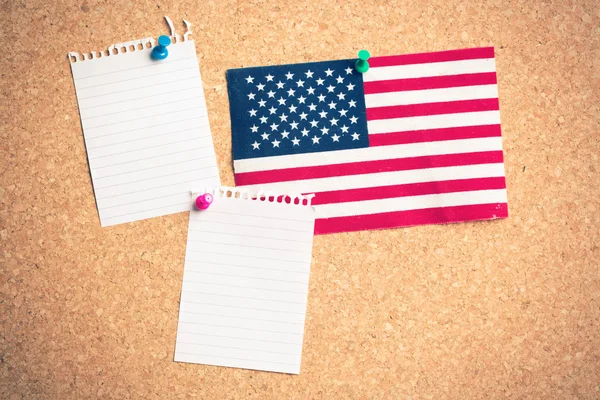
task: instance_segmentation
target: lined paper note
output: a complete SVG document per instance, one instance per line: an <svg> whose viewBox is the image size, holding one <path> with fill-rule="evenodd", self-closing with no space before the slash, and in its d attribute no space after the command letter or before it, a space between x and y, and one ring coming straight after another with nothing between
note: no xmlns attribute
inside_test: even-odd
<svg viewBox="0 0 600 400"><path fill-rule="evenodd" d="M175 361L298 374L300 367L312 248L315 215L312 207L308 206L214 196L215 200L208 210L191 212L190 217L175 356Z"/></svg>
<svg viewBox="0 0 600 400"><path fill-rule="evenodd" d="M102 226L107 226L190 210L190 187L192 183L207 186L219 185L219 179L202 84L194 42L188 40L170 45L168 58L159 62L150 58L151 48L138 49L134 51L71 63L96 201Z"/></svg>

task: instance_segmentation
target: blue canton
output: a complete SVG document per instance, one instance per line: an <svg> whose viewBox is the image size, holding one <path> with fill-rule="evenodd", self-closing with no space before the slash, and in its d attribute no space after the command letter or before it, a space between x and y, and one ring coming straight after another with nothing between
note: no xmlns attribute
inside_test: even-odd
<svg viewBox="0 0 600 400"><path fill-rule="evenodd" d="M232 143L234 159L241 159L369 147L362 74L354 70L355 59L227 70L227 77L232 127Z"/></svg>

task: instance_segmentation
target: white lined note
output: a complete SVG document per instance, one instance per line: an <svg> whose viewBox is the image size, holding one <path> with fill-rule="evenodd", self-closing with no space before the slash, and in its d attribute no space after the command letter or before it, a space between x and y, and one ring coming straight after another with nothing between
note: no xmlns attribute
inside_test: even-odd
<svg viewBox="0 0 600 400"><path fill-rule="evenodd" d="M188 40L170 45L168 59L159 61L150 58L151 47L103 57L72 62L71 66L76 90L91 176L101 225L107 226L190 210L189 191L192 184L210 187L220 183L194 41Z"/></svg>
<svg viewBox="0 0 600 400"><path fill-rule="evenodd" d="M193 210L190 215L175 357L175 361L298 374L300 366L311 260L314 225L314 210L310 206L216 196L208 210Z"/></svg>

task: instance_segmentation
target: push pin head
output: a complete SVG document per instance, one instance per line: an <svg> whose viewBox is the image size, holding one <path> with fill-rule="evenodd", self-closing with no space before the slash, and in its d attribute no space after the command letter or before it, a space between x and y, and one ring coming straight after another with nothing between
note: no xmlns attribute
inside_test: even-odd
<svg viewBox="0 0 600 400"><path fill-rule="evenodd" d="M355 64L355 68L358 72L363 73L367 72L370 66L367 60L369 59L370 55L370 53L366 50L360 50L358 53L358 59Z"/></svg>
<svg viewBox="0 0 600 400"><path fill-rule="evenodd" d="M171 44L171 39L167 36L163 35L158 37L158 45L153 48L151 54L152 58L159 60L162 60L168 57L168 51L167 47Z"/></svg>
<svg viewBox="0 0 600 400"><path fill-rule="evenodd" d="M212 195L208 193L206 193L197 197L196 202L195 200L196 207L200 210L204 210L208 209L210 205L213 201L214 199Z"/></svg>

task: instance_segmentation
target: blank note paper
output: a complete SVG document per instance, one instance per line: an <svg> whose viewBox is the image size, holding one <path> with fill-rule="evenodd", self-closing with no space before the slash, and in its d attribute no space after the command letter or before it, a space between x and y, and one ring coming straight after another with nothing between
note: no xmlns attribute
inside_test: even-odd
<svg viewBox="0 0 600 400"><path fill-rule="evenodd" d="M192 211L190 217L175 356L175 361L287 373L298 374L300 367L312 248L315 215L309 198L296 198L296 204L253 199L246 193L241 198L227 197L222 190L215 192L215 199L208 210ZM241 193L233 188L233 195Z"/></svg>
<svg viewBox="0 0 600 400"><path fill-rule="evenodd" d="M151 58L150 54L155 41L150 38L111 46L109 55L89 57L70 54L71 64L96 200L102 227L190 210L190 188L192 183L207 186L220 185L200 73L193 39L181 41L168 46L168 59L158 61Z"/></svg>

